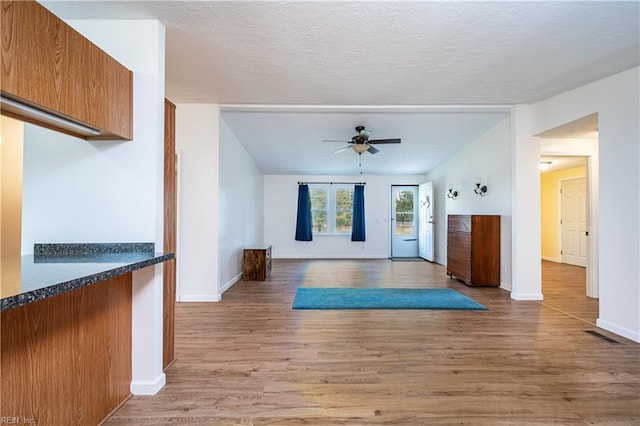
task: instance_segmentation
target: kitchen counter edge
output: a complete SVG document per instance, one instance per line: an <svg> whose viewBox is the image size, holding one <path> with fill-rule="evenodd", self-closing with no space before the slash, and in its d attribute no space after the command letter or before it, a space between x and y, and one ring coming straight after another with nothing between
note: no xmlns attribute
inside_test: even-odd
<svg viewBox="0 0 640 426"><path fill-rule="evenodd" d="M20 307L32 303L60 294L100 282L141 269L176 258L173 253L155 253L152 257L142 260L133 261L114 268L87 275L82 275L73 279L30 291L6 297L0 300L0 312ZM73 267L73 263L68 263L69 267Z"/></svg>

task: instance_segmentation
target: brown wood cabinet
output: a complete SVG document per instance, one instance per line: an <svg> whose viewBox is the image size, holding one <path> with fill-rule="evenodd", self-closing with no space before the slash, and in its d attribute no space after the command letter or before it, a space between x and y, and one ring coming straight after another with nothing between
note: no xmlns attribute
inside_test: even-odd
<svg viewBox="0 0 640 426"><path fill-rule="evenodd" d="M447 251L447 273L450 277L458 279L471 286L500 286L500 215L448 215Z"/></svg>
<svg viewBox="0 0 640 426"><path fill-rule="evenodd" d="M262 281L269 277L271 270L271 246L252 246L243 249L243 279L246 281Z"/></svg>
<svg viewBox="0 0 640 426"><path fill-rule="evenodd" d="M130 385L132 378L132 273L117 277L2 312L0 316L0 369L2 373L0 392L1 419L20 419L15 424L32 423L36 425L98 425L130 396Z"/></svg>
<svg viewBox="0 0 640 426"><path fill-rule="evenodd" d="M165 109L164 164L164 226L163 249L164 253L176 253L176 219L177 215L176 196L176 181L175 126L175 105L169 101L165 99ZM163 369L168 368L175 359L175 351L174 347L175 333L176 274L176 258L163 263Z"/></svg>
<svg viewBox="0 0 640 426"><path fill-rule="evenodd" d="M2 64L0 75L0 83L3 96L88 126L100 131L99 136L84 136L49 123L45 124L20 112L8 112L3 109L3 114L88 139L133 139L132 110L133 76L131 72L45 8L35 1L3 1L1 3Z"/></svg>

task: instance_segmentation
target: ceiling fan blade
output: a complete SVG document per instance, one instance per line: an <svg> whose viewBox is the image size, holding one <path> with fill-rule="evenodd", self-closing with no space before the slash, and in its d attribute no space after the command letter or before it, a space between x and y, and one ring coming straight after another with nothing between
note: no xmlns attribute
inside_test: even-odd
<svg viewBox="0 0 640 426"><path fill-rule="evenodd" d="M340 153L346 150L351 148L351 145L348 145L334 152L335 153Z"/></svg>
<svg viewBox="0 0 640 426"><path fill-rule="evenodd" d="M327 139L320 141L322 142L333 142L348 143L352 143L352 141L342 140L325 140Z"/></svg>
<svg viewBox="0 0 640 426"><path fill-rule="evenodd" d="M369 140L368 143L371 144L394 144L401 143L401 139L397 138L393 139L383 139Z"/></svg>
<svg viewBox="0 0 640 426"><path fill-rule="evenodd" d="M372 154L375 154L379 152L380 150L372 146L369 146L368 150L367 151Z"/></svg>

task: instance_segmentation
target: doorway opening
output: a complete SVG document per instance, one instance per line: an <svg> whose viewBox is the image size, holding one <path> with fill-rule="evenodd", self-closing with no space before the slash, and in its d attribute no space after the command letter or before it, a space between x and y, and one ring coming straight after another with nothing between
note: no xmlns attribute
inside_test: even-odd
<svg viewBox="0 0 640 426"><path fill-rule="evenodd" d="M597 311L592 316L597 319L599 287L598 275L598 117L595 113L537 135L541 137L540 180L542 279L542 287L546 305L564 310L563 306L553 306L554 300L561 304L562 297L576 301L575 312L565 311L580 318L582 306L589 306L589 312Z"/></svg>
<svg viewBox="0 0 640 426"><path fill-rule="evenodd" d="M546 163L557 164L541 172L540 184L541 206L542 289L545 296L545 304L577 316L584 315L584 311L589 313L588 318L582 318L596 321L592 317L594 306L597 314L597 302L586 300L597 297L588 284L588 278L592 263L590 256L590 235L589 218L593 215L590 211L589 176L589 157L579 156L550 157L544 155L541 159L541 164ZM574 305L566 303L572 300L578 303Z"/></svg>

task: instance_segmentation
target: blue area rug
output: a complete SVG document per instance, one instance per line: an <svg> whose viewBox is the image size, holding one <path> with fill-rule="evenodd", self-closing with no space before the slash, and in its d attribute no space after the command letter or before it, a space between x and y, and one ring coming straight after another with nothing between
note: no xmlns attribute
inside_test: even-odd
<svg viewBox="0 0 640 426"><path fill-rule="evenodd" d="M452 289L383 288L316 288L300 287L297 291L293 304L293 309L309 309L326 310L349 309L437 309L460 310L486 310L486 307Z"/></svg>

